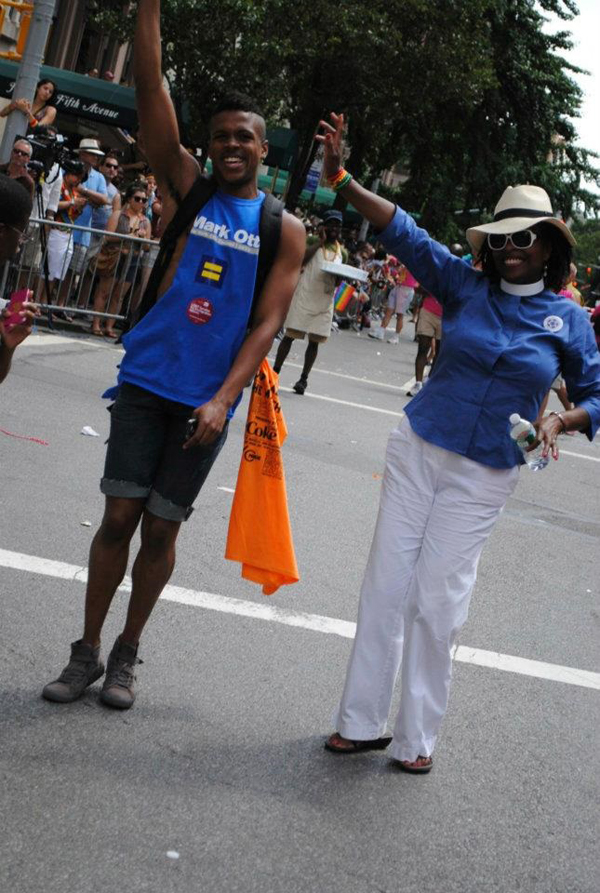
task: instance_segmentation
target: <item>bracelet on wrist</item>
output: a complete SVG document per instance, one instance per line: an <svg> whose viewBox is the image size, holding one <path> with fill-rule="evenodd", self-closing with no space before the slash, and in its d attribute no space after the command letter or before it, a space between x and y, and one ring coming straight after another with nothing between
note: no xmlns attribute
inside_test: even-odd
<svg viewBox="0 0 600 893"><path fill-rule="evenodd" d="M335 175L327 178L330 188L337 192L339 190L345 187L353 179L351 174L343 168L340 168Z"/></svg>
<svg viewBox="0 0 600 893"><path fill-rule="evenodd" d="M353 179L352 175L344 169L340 169L333 179L332 177L329 181L330 188L336 193L347 186Z"/></svg>
<svg viewBox="0 0 600 893"><path fill-rule="evenodd" d="M552 411L548 414L558 417L562 426L562 432L560 433L566 433L567 429L567 428L562 412Z"/></svg>

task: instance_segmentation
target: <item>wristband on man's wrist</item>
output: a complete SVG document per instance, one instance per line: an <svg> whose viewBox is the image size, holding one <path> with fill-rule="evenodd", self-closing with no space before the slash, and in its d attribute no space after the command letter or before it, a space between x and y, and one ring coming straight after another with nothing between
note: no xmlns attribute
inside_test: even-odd
<svg viewBox="0 0 600 893"><path fill-rule="evenodd" d="M564 419L562 412L552 411L548 414L556 416L560 420L562 427L562 432L560 433L566 433L567 429L567 426Z"/></svg>

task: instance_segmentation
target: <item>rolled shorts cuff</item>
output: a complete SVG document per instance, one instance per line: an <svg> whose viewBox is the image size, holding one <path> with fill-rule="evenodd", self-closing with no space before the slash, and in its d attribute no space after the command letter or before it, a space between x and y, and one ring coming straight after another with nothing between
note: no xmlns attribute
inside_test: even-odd
<svg viewBox="0 0 600 893"><path fill-rule="evenodd" d="M106 496L126 498L139 498L146 499L149 495L152 487L140 485L132 481L115 480L107 478L101 478L100 491Z"/></svg>
<svg viewBox="0 0 600 893"><path fill-rule="evenodd" d="M187 521L193 512L193 506L180 506L162 496L150 487L140 485L134 482L107 479L103 478L100 485L101 492L106 496L136 499L145 499L145 509L154 515L163 519L178 522Z"/></svg>
<svg viewBox="0 0 600 893"><path fill-rule="evenodd" d="M162 496L154 490L151 490L145 505L145 509L154 515L163 519L176 522L183 522L188 520L194 510L193 506L182 506L176 504Z"/></svg>

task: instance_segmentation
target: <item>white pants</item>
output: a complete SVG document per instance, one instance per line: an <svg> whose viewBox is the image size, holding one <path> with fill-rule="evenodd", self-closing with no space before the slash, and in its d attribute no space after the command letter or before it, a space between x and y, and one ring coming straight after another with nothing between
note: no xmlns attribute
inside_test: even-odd
<svg viewBox="0 0 600 893"><path fill-rule="evenodd" d="M484 544L518 479L518 468L495 469L430 444L415 435L406 417L389 437L379 513L361 592L357 628L341 702L334 716L334 727L343 737L354 740L372 740L385 734L395 681L401 666L401 703L389 753L395 759L413 761L420 755L430 757L447 707L452 669L452 649L457 633L466 620L479 558Z"/></svg>
<svg viewBox="0 0 600 893"><path fill-rule="evenodd" d="M57 280L62 282L66 275L73 252L72 230L64 231L53 228L48 237L47 250L49 277L49 281Z"/></svg>

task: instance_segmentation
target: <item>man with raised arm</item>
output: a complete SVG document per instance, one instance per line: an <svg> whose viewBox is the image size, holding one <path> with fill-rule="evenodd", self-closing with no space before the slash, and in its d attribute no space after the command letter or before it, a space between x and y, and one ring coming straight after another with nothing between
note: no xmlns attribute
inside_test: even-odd
<svg viewBox="0 0 600 893"><path fill-rule="evenodd" d="M259 229L266 196L257 189L257 169L267 152L265 121L250 99L238 95L223 101L211 117L209 152L213 166L214 191L192 210L192 224L181 233L158 288L158 300L124 338L125 355L120 368L118 393L111 415L111 431L101 489L106 498L105 515L91 547L83 636L71 646L71 660L59 678L45 687L43 694L49 701L70 702L81 696L87 686L105 674L100 657L100 635L111 601L126 572L131 537L141 523L141 545L132 569L133 586L125 625L109 656L100 700L109 706L124 709L134 704L134 677L139 637L174 567L176 539L182 522L190 516L193 504L226 437L228 423L245 387L266 355L285 318L300 271L304 250L304 227L291 215L283 214L277 250L261 290L253 299L263 230ZM135 40L135 81L142 140L162 197L165 230L185 203L185 196L198 186L199 166L181 144L173 105L164 87L161 67L160 0L140 0ZM194 418L193 433L187 423Z"/></svg>

